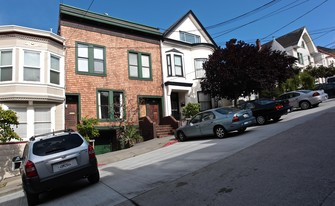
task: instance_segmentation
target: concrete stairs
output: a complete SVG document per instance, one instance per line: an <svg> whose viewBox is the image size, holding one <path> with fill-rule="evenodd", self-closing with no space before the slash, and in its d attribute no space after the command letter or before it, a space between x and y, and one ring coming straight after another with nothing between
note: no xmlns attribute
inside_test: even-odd
<svg viewBox="0 0 335 206"><path fill-rule="evenodd" d="M154 126L156 127L156 134L157 138L159 138L167 136L173 135L175 130L173 128L171 125L158 125Z"/></svg>

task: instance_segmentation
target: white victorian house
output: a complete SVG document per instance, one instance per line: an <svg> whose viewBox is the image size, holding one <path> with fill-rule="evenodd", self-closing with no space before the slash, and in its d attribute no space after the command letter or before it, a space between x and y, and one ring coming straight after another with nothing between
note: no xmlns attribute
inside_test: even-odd
<svg viewBox="0 0 335 206"><path fill-rule="evenodd" d="M182 107L190 103L199 103L202 110L208 109L212 107L211 97L201 92L200 80L204 77L205 73L202 67L203 64L214 51L217 46L214 41L192 11L190 11L186 14L163 33L163 39L161 43L164 96L165 104L164 112L166 116L172 115L175 119L179 120L182 118L181 113Z"/></svg>
<svg viewBox="0 0 335 206"><path fill-rule="evenodd" d="M6 108L8 108L16 112L19 120L19 126L13 129L24 141L34 135L55 130L59 130L64 128L64 107L65 93L64 70L64 39L52 32L17 26L0 26L0 104Z"/></svg>

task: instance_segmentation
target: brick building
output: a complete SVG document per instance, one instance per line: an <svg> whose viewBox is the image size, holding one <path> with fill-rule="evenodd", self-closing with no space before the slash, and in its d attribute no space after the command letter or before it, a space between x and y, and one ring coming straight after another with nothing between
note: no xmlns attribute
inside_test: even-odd
<svg viewBox="0 0 335 206"><path fill-rule="evenodd" d="M160 42L162 35L158 29L143 25L80 9L62 4L60 8L59 27L58 31L60 35L66 39L65 44L66 49L65 70L66 89L65 122L66 128L74 128L81 118L86 117L98 118L99 122L98 128L105 131L119 125L120 119L124 118L138 126L140 117L149 116L152 121L158 123L163 116L163 97L161 63L160 48Z"/></svg>

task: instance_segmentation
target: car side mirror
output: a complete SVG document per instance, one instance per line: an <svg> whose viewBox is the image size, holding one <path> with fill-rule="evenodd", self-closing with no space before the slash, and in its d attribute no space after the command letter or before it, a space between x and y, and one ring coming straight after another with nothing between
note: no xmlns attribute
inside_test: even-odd
<svg viewBox="0 0 335 206"><path fill-rule="evenodd" d="M20 156L16 156L12 158L12 171L16 170L20 168L22 163L22 158Z"/></svg>

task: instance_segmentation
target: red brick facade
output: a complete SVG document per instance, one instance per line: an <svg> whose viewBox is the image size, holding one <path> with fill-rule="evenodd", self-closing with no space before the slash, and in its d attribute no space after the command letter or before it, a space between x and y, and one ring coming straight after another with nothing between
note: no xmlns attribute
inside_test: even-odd
<svg viewBox="0 0 335 206"><path fill-rule="evenodd" d="M137 103L129 103L129 100L133 101L137 101L139 96L146 96L163 97L160 45L159 40L152 38L147 38L139 36L131 35L125 33L112 31L112 30L72 23L61 19L59 29L60 35L66 39L65 44L66 48L65 67L65 71L66 93L71 94L80 94L80 117L89 117L98 118L97 109L97 89L120 90L124 92L126 103L126 112L129 111L139 110ZM104 46L106 50L106 76L97 76L81 74L76 74L76 42L82 42L97 45ZM128 51L133 51L150 54L151 58L151 64L152 80L133 80L129 79L128 68ZM99 126L108 126L115 125L115 122L100 122ZM138 113L136 113L136 118L136 122L138 118Z"/></svg>

